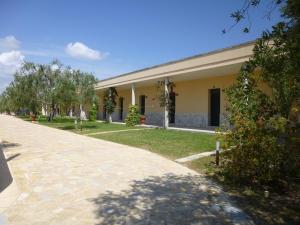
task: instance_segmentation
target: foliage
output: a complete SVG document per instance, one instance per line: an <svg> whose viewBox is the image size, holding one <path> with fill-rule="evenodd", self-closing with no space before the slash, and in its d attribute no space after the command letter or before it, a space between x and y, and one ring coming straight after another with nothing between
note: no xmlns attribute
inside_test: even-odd
<svg viewBox="0 0 300 225"><path fill-rule="evenodd" d="M126 126L132 127L138 124L140 124L140 114L138 113L138 109L136 105L130 105L129 108L128 114L125 120Z"/></svg>
<svg viewBox="0 0 300 225"><path fill-rule="evenodd" d="M75 85L75 91L76 101L81 108L86 105L87 106L92 105L93 101L94 103L96 98L94 86L95 85L97 80L96 80L94 76L90 74L81 72L80 70L75 70L77 71L73 71L73 77Z"/></svg>
<svg viewBox="0 0 300 225"><path fill-rule="evenodd" d="M93 104L93 105L90 111L89 112L89 121L96 121L97 117L97 108L96 104Z"/></svg>
<svg viewBox="0 0 300 225"><path fill-rule="evenodd" d="M74 122L75 118L67 116L58 116L60 115L56 116L53 118L53 122L56 123L63 123L70 122Z"/></svg>
<svg viewBox="0 0 300 225"><path fill-rule="evenodd" d="M111 122L111 116L114 111L115 111L116 105L116 98L118 95L116 88L112 87L111 87L107 89L106 90L104 94L104 107L106 111L109 115L109 122Z"/></svg>
<svg viewBox="0 0 300 225"><path fill-rule="evenodd" d="M233 86L226 90L228 101L228 121L230 126L224 126L222 130L226 132L225 135L220 135L223 140L223 147L230 150L225 152L223 160L224 171L230 178L240 182L245 182L265 184L297 176L299 176L299 162L296 160L299 155L300 149L295 146L299 146L299 129L298 120L300 92L300 22L299 18L300 14L300 2L295 0L285 1L286 5L282 6L282 15L285 20L272 27L272 31L267 31L263 33L262 38L257 41L254 48L254 54L250 59L241 69L236 82ZM268 95L259 89L262 84L266 84L271 89L271 94Z"/></svg>
<svg viewBox="0 0 300 225"><path fill-rule="evenodd" d="M38 118L38 122L46 122L47 121L47 117L42 115L39 115ZM20 117L20 116L19 115L19 117Z"/></svg>
<svg viewBox="0 0 300 225"><path fill-rule="evenodd" d="M166 93L165 86L165 81L158 81L157 86L158 93L158 97L160 105L160 107L167 107L167 110L171 110L172 104L170 97L170 93L174 91L175 85L175 83L171 81L168 80L167 83L167 87L168 91Z"/></svg>
<svg viewBox="0 0 300 225"><path fill-rule="evenodd" d="M47 116L51 119L57 114L66 114L74 108L90 107L96 96L94 88L96 81L95 77L90 74L82 72L78 70L74 71L69 67L65 67L57 60L47 64L38 64L27 62L25 62L19 70L15 73L13 82L10 84L2 94L0 100L1 104L0 109L1 112L21 112L27 109L34 114L39 114L43 107Z"/></svg>
<svg viewBox="0 0 300 225"><path fill-rule="evenodd" d="M260 5L261 1L262 0L245 0L243 1L242 2L242 7L239 9L231 13L230 16L234 21L234 25L233 23L228 29L223 29L222 32L224 34L228 32L234 27L242 21L246 21L247 23L244 27L243 25L242 31L245 33L249 33L251 29L252 25L250 11L252 8L256 8ZM286 0L270 0L268 7L265 11L265 13L264 17L268 19L270 19L271 16L274 11L279 7L285 3L286 3Z"/></svg>

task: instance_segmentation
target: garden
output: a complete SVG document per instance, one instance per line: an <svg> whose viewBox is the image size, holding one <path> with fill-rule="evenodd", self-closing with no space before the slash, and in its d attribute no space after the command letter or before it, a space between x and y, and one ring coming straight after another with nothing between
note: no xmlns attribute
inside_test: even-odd
<svg viewBox="0 0 300 225"><path fill-rule="evenodd" d="M281 21L273 26L270 31L265 31L257 41L253 50L253 56L242 66L234 84L225 91L228 102L226 115L227 123L220 127L218 135L149 128L139 126L140 116L135 105L129 106L129 114L125 121L126 125L112 123L112 115L115 111L117 91L114 87L107 88L105 93L104 104L109 120L105 122L96 121L97 99L94 88L97 81L93 75L69 69L56 62L46 65L27 63L15 74L15 79L0 97L0 111L9 113L13 112L17 115L27 115L22 119L29 120L37 120L39 124L65 130L92 137L145 149L154 152L171 159L183 157L215 149L216 140L221 142L220 166L216 166L214 157L205 157L186 163L185 165L209 177L222 185L242 209L252 216L257 224L299 224L300 218L300 125L299 121L300 103L300 0L272 1L281 10ZM250 8L259 5L261 1L253 0L245 1L245 7L232 13L231 16L237 24L247 18ZM170 111L170 99L167 91L162 93L160 105ZM259 87L263 83L270 88L271 94L264 93ZM249 32L249 27L244 27L244 33ZM175 84L170 83L167 88L171 88ZM30 111L31 117L27 116Z"/></svg>
<svg viewBox="0 0 300 225"><path fill-rule="evenodd" d="M212 134L171 130L167 130L160 128L149 128L142 126L126 126L125 124L113 123L109 123L105 121L82 121L82 127L79 122L75 124L75 118L55 116L53 120L49 122L45 116L39 116L37 120L38 124L45 125L50 127L64 130L96 138L145 149L156 153L171 159L175 159L203 152L211 151L215 149L216 136ZM30 116L19 117L30 122L31 120Z"/></svg>

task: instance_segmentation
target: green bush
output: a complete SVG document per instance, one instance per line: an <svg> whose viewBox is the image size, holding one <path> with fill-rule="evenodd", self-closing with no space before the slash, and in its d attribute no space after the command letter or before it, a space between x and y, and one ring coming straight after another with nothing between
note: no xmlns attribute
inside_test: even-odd
<svg viewBox="0 0 300 225"><path fill-rule="evenodd" d="M44 122L48 121L48 120L47 116L41 115L39 115L38 118L38 122Z"/></svg>
<svg viewBox="0 0 300 225"><path fill-rule="evenodd" d="M292 149L288 152L287 151L286 141L291 141L285 136L287 132L286 127L287 122L285 118L275 116L263 121L254 121L237 115L235 121L235 126L223 136L223 140L226 145L222 147L226 149L230 148L230 150L224 152L222 160L223 170L229 179L238 183L269 184L275 181L279 181L283 177L293 171L295 164L291 161L286 159L286 154L296 156Z"/></svg>
<svg viewBox="0 0 300 225"><path fill-rule="evenodd" d="M97 117L97 108L95 104L94 103L90 111L89 112L89 121L96 121Z"/></svg>
<svg viewBox="0 0 300 225"><path fill-rule="evenodd" d="M127 126L131 126L131 127L136 125L139 124L140 124L140 114L138 112L137 106L135 105L130 105L129 108L129 112L125 120L125 122Z"/></svg>
<svg viewBox="0 0 300 225"><path fill-rule="evenodd" d="M52 122L57 123L73 122L74 122L75 118L67 116L62 116L58 115L54 117L52 121Z"/></svg>

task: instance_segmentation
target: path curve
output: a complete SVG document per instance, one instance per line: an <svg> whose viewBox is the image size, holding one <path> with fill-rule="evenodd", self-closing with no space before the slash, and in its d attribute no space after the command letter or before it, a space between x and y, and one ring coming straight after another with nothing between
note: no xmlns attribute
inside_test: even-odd
<svg viewBox="0 0 300 225"><path fill-rule="evenodd" d="M4 142L3 149L9 164L14 181L19 191L18 196L14 196L15 200L0 213L0 219L8 224L32 225L39 224L139 224L248 224L253 224L242 211L234 207L220 188L195 172L179 164L153 153L141 149L118 144L97 139L24 121L14 117L0 114L0 137Z"/></svg>

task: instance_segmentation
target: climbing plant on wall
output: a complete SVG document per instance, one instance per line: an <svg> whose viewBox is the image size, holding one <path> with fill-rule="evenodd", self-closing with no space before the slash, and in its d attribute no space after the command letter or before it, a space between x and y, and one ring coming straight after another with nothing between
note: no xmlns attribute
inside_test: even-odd
<svg viewBox="0 0 300 225"><path fill-rule="evenodd" d="M109 116L108 117L108 122L112 123L112 115L114 112L117 104L116 102L116 98L118 95L116 88L112 87L110 87L105 91L104 96L104 107L106 111Z"/></svg>

